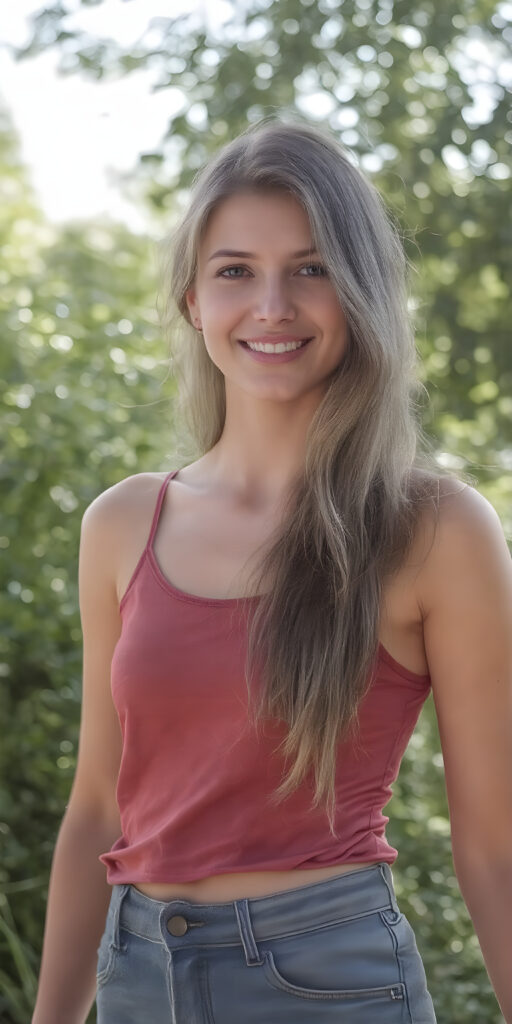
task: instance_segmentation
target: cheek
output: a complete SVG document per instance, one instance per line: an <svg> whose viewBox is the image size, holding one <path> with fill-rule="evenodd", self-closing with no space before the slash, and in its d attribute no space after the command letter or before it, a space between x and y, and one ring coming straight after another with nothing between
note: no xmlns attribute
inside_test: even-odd
<svg viewBox="0 0 512 1024"><path fill-rule="evenodd" d="M348 328L347 321L343 311L340 308L339 304L336 299L326 306L326 316L335 331L342 332L343 336L346 335Z"/></svg>
<svg viewBox="0 0 512 1024"><path fill-rule="evenodd" d="M235 319L238 310L241 304L239 295L235 295L234 292L228 295L227 290L224 292L216 292L210 295L204 305L206 317L214 327L216 323L223 324Z"/></svg>
<svg viewBox="0 0 512 1024"><path fill-rule="evenodd" d="M327 326L339 329L340 325L345 323L345 317L338 298L331 285L326 281L324 287L318 283L317 287L311 290L305 299L305 303L312 313L322 322Z"/></svg>

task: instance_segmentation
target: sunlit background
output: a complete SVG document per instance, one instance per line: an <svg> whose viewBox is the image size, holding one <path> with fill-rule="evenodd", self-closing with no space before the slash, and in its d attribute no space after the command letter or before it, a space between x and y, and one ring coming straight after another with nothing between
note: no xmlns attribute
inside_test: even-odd
<svg viewBox="0 0 512 1024"><path fill-rule="evenodd" d="M123 197L116 174L133 169L140 152L155 147L164 135L169 116L186 106L186 98L176 90L170 98L167 91L152 93L151 88L156 76L149 70L96 83L81 76L62 78L57 70L61 57L52 51L18 64L13 58L12 46L24 46L29 36L29 16L41 10L41 4L31 0L18 0L0 5L0 94L8 106L21 139L23 156L30 169L33 184L48 218L55 222L100 215L123 219L134 231L149 229L151 219L135 204ZM199 3L187 0L149 0L127 3L122 0L107 0L98 6L84 7L75 1L66 5L73 15L67 21L85 32L110 36L127 49L143 36L147 44L151 39L151 19L188 12L196 13L199 23L220 29L231 13L231 6L221 0Z"/></svg>
<svg viewBox="0 0 512 1024"><path fill-rule="evenodd" d="M187 107L187 98L179 88L151 92L159 74L144 68L125 77L110 75L99 83L77 74L62 79L56 70L63 57L52 50L20 63L13 60L11 47L25 45L29 35L28 17L42 8L35 0L20 0L0 6L0 88L21 138L23 155L31 171L32 180L48 218L57 222L99 214L122 218L134 231L148 229L152 219L122 193L117 174L134 168L139 152L158 146L171 116ZM198 23L219 32L232 16L233 6L224 0L210 0L200 3L189 0L108 0L88 8L73 0L65 5L71 13L65 24L88 33L109 36L127 50L141 39L149 46L152 34L151 20L187 12L195 14ZM464 110L464 118L471 129L489 122L495 106L496 87L509 88L512 84L512 55L501 46L488 44L476 23L449 58L471 88L472 105ZM321 121L334 111L338 102L350 97L359 83L359 74L345 75L334 96L319 87L316 73L309 71L300 83L299 110ZM470 163L457 148L457 138L443 148L442 159L464 179ZM356 112L345 105L336 120L348 146L355 142L350 130L357 122ZM490 164L493 150L483 139L476 140L471 152L471 162L476 169ZM414 25L396 26L406 45L415 48L421 44L421 33ZM371 89L372 64L376 56L373 46L360 46L358 55L368 66L366 80ZM375 152L362 159L363 168L378 172L383 162ZM497 4L495 18L512 21L512 3ZM510 170L506 163L495 162L488 173L495 178L508 177ZM336 40L335 21L323 34ZM446 59L439 59L441 73ZM300 79L300 65L293 72Z"/></svg>
<svg viewBox="0 0 512 1024"><path fill-rule="evenodd" d="M512 547L512 303L509 284L512 243L510 145L512 141L512 4L477 0L240 0L184 4L182 0L62 0L43 7L30 0L0 4L0 291L0 714L8 724L0 745L0 1018L6 1024L28 1024L35 996L51 858L76 765L82 682L82 636L78 604L77 566L82 513L96 496L131 473L175 469L180 437L168 348L157 314L157 245L181 208L195 173L222 144L267 114L292 112L333 131L380 192L400 232L410 266L409 307L414 323L423 391L422 421L440 465L469 474L497 510ZM399 901L415 930L440 1024L503 1024L482 960L481 952L454 873L441 749L432 698L427 699L388 804L388 839L400 851L393 873Z"/></svg>

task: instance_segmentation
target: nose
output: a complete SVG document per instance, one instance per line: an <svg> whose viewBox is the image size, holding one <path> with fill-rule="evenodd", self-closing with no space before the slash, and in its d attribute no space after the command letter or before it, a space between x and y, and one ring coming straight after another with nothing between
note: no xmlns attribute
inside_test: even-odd
<svg viewBox="0 0 512 1024"><path fill-rule="evenodd" d="M269 322L278 322L284 319L291 320L295 317L295 309L286 282L276 276L261 282L256 299L254 313L257 320Z"/></svg>

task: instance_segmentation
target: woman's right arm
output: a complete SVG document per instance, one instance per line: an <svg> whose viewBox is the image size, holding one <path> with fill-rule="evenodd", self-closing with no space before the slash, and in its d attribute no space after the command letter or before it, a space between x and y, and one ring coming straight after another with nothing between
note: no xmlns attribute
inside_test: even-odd
<svg viewBox="0 0 512 1024"><path fill-rule="evenodd" d="M106 883L106 868L98 859L99 854L108 850L121 833L115 791L121 756L122 740L119 722L110 691L111 660L121 629L115 573L119 536L116 525L119 521L121 485L115 485L91 502L82 519L79 558L79 594L83 641L83 679L80 733L77 766L69 799L59 831L52 862L37 997L31 1024L84 1024L95 998L97 951L104 928L112 887Z"/></svg>

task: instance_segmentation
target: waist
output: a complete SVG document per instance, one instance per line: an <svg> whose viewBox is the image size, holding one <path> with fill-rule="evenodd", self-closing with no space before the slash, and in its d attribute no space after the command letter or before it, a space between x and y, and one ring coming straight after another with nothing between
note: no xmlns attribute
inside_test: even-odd
<svg viewBox="0 0 512 1024"><path fill-rule="evenodd" d="M237 899L265 897L281 891L292 889L363 868L372 867L376 861L331 865L308 869L292 869L284 871L271 870L267 871L226 873L185 883L167 883L145 882L128 883L151 899L167 902L173 899L182 899L193 902L208 903L218 903Z"/></svg>
<svg viewBox="0 0 512 1024"><path fill-rule="evenodd" d="M209 943L237 943L240 937L239 924L241 903L247 908L256 940L314 926L327 925L383 910L398 910L391 870L386 862L381 861L364 868L346 872L334 877L267 896L244 899L214 904L196 903L183 899L164 901L153 900L128 883L115 884L113 888L110 912L114 914L120 926L141 936L160 942L164 936L167 943L172 945L174 935L181 946Z"/></svg>

